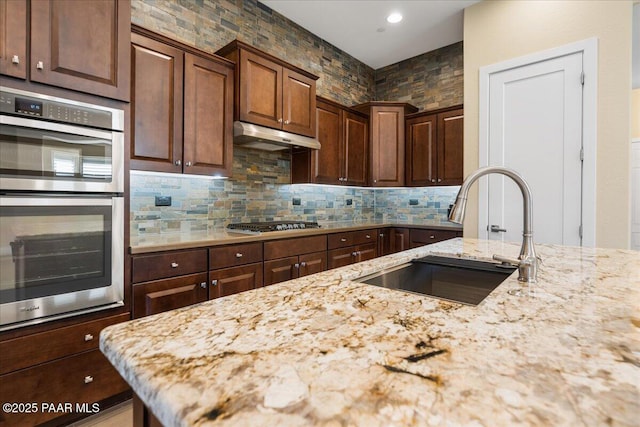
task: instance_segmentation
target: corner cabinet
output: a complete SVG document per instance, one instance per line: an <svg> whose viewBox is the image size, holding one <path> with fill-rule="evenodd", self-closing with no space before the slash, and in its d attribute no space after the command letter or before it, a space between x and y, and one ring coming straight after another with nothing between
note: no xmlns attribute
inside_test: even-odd
<svg viewBox="0 0 640 427"><path fill-rule="evenodd" d="M441 110L417 113L407 117L406 124L406 151L407 155L406 168L406 186L430 186L461 185L463 180L463 120L464 116L462 105Z"/></svg>
<svg viewBox="0 0 640 427"><path fill-rule="evenodd" d="M41 1L10 0L0 2L0 14L2 38L0 44L0 73L9 76L124 101L130 101L130 61L128 48L130 40L130 0L70 1L57 0ZM30 5L30 27L26 25Z"/></svg>
<svg viewBox="0 0 640 427"><path fill-rule="evenodd" d="M316 110L317 138L321 145L321 150L297 149L292 150L292 183L317 183L326 184L363 186L367 184L368 160L368 120L366 115L359 113L332 101L318 97Z"/></svg>
<svg viewBox="0 0 640 427"><path fill-rule="evenodd" d="M403 186L405 179L405 115L416 112L417 108L407 103L385 102L364 103L353 108L368 115L369 119L369 185L376 187Z"/></svg>
<svg viewBox="0 0 640 427"><path fill-rule="evenodd" d="M316 81L318 77L311 74L242 42L236 40L216 52L236 63L236 78L237 76L235 116L238 120L311 137L316 136Z"/></svg>
<svg viewBox="0 0 640 427"><path fill-rule="evenodd" d="M233 95L234 85L233 64L223 59L199 51L146 30L134 26L131 47L132 69L132 108L131 169L231 177L233 150Z"/></svg>

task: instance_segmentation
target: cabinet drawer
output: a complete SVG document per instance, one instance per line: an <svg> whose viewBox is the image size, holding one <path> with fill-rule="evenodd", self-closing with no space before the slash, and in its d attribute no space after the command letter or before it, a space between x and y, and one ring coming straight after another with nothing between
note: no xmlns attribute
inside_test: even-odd
<svg viewBox="0 0 640 427"><path fill-rule="evenodd" d="M159 313L190 305L207 300L207 272L196 274L183 276L134 285L133 288L133 318L137 318Z"/></svg>
<svg viewBox="0 0 640 427"><path fill-rule="evenodd" d="M442 241L457 237L460 235L458 231L448 230L441 230L419 229L411 229L410 234L410 242L411 248L417 247Z"/></svg>
<svg viewBox="0 0 640 427"><path fill-rule="evenodd" d="M281 258L315 252L327 250L327 237L323 235L321 236L315 236L296 238L265 242L264 245L264 259L268 260Z"/></svg>
<svg viewBox="0 0 640 427"><path fill-rule="evenodd" d="M209 295L209 299L218 298L261 287L263 282L263 262L211 271L209 273L209 280L210 286Z"/></svg>
<svg viewBox="0 0 640 427"><path fill-rule="evenodd" d="M209 248L209 269L214 269L230 267L258 262L262 262L263 252L262 247L262 243L250 243L246 244Z"/></svg>
<svg viewBox="0 0 640 427"><path fill-rule="evenodd" d="M0 424L18 426L36 425L65 414L41 410L40 406L43 402L59 404L67 402L73 405L87 403L86 411L90 411L94 403L126 391L130 388L99 350L90 351L31 368L0 376L0 401L5 402L38 402L39 410L34 413L9 413L5 412L0 415Z"/></svg>
<svg viewBox="0 0 640 427"><path fill-rule="evenodd" d="M130 313L126 313L97 320L53 330L12 339L0 343L0 374L3 374L63 357L80 352L98 348L100 331L107 326L130 320Z"/></svg>
<svg viewBox="0 0 640 427"><path fill-rule="evenodd" d="M360 244L364 244L373 242L377 242L378 231L376 229L366 230L347 232L328 235L328 248L332 249L350 246Z"/></svg>
<svg viewBox="0 0 640 427"><path fill-rule="evenodd" d="M156 254L136 256L133 258L132 267L133 283L143 282L158 279L183 275L207 271L207 249L170 252L165 252Z"/></svg>

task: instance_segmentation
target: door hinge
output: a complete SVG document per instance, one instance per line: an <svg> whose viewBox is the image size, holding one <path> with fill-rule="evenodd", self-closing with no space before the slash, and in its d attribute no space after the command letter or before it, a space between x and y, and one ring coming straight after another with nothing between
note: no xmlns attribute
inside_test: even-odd
<svg viewBox="0 0 640 427"><path fill-rule="evenodd" d="M582 223L579 227L579 238L582 239L583 237L583 227Z"/></svg>
<svg viewBox="0 0 640 427"><path fill-rule="evenodd" d="M580 79L581 85L584 85L585 81L585 74L583 70L580 75Z"/></svg>
<svg viewBox="0 0 640 427"><path fill-rule="evenodd" d="M581 148L580 151L580 160L583 161L584 161L584 148Z"/></svg>

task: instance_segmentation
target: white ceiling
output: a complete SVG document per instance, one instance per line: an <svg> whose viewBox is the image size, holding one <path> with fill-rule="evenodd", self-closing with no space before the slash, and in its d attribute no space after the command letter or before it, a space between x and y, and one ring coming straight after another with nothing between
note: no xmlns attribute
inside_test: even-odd
<svg viewBox="0 0 640 427"><path fill-rule="evenodd" d="M401 1L387 0L259 0L264 4L321 38L375 69L379 68L461 41L463 37L463 9L480 0L405 0ZM400 23L394 24L387 23L386 18L392 12L400 12L404 18Z"/></svg>

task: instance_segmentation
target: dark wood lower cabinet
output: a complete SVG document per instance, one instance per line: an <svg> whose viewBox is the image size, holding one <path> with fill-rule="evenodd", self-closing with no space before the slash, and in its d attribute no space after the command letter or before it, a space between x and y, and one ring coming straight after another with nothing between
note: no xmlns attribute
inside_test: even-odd
<svg viewBox="0 0 640 427"><path fill-rule="evenodd" d="M262 286L263 280L262 262L242 266L223 269L215 270L209 272L209 299L222 297L258 288Z"/></svg>
<svg viewBox="0 0 640 427"><path fill-rule="evenodd" d="M352 246L330 250L328 253L328 268L331 269L341 267L355 263L372 259L377 257L377 242Z"/></svg>
<svg viewBox="0 0 640 427"><path fill-rule="evenodd" d="M410 248L413 248L430 244L435 243L457 237L462 237L462 231L446 230L422 229L410 229Z"/></svg>
<svg viewBox="0 0 640 427"><path fill-rule="evenodd" d="M312 253L267 261L264 264L265 278L264 282L265 286L297 278L323 271L327 269L327 255L326 251Z"/></svg>
<svg viewBox="0 0 640 427"><path fill-rule="evenodd" d="M138 318L182 307L204 301L208 299L207 282L207 273L198 273L189 275L137 284L133 286L133 317Z"/></svg>
<svg viewBox="0 0 640 427"><path fill-rule="evenodd" d="M134 393L132 401L133 405L133 427L164 427L161 423L154 415L145 405L139 397Z"/></svg>
<svg viewBox="0 0 640 427"><path fill-rule="evenodd" d="M392 228L389 232L390 238L389 236L390 253L395 253L410 249L410 230L407 228Z"/></svg>
<svg viewBox="0 0 640 427"><path fill-rule="evenodd" d="M38 405L37 409L30 413L23 411L4 411L0 416L0 426L26 426L37 425L71 413L88 414L97 412L101 409L98 402L129 390L128 384L124 381L101 352L97 349L0 376L0 399L3 403L8 402L34 403ZM69 411L63 407L63 411L56 411L42 405L67 403L72 405Z"/></svg>

